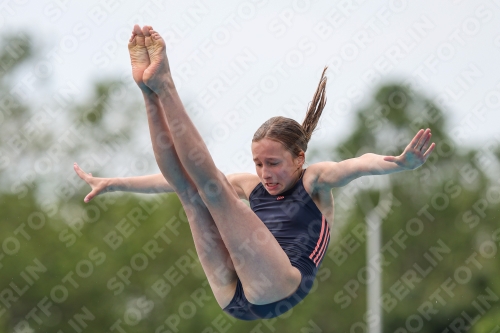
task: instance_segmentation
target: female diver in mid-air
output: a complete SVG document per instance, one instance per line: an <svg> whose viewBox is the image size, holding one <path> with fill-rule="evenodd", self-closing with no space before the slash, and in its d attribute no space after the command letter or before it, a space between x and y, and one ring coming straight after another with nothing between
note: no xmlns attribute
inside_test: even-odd
<svg viewBox="0 0 500 333"><path fill-rule="evenodd" d="M327 249L330 237L329 223L333 222L334 205L331 188L343 186L359 177L366 175L379 175L414 169L423 164L436 145L430 145L430 129L419 131L399 157L368 154L338 162L320 162L303 169L308 142L325 105L325 68L313 99L302 125L291 119L283 117L274 117L266 121L255 133L251 147L257 175L242 173L225 175L217 169L204 142L185 110L174 85L166 54L165 43L161 36L149 26L135 26L128 46L131 58L133 78L143 93L153 149L161 174L123 179L115 178L98 178L84 172L74 163L76 173L91 186L93 190L83 199L86 203L98 194L112 191L153 192L176 192L186 212L197 253L217 302L224 311L239 319L250 320L275 317L289 310L307 295ZM250 201L249 208L240 198Z"/></svg>

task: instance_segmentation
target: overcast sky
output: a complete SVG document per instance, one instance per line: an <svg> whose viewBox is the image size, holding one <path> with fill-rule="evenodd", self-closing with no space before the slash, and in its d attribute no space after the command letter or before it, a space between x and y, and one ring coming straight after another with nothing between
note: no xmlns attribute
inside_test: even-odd
<svg viewBox="0 0 500 333"><path fill-rule="evenodd" d="M0 26L13 32L27 31L40 40L39 45L44 47L44 56L35 70L49 72L51 89L58 90L71 82L85 95L96 77L119 76L131 83L129 59L126 44L134 23L151 25L164 36L168 44L168 55L176 84L195 123L200 127L218 166L226 172L253 171L250 156L250 139L260 124L272 116L283 115L302 121L308 103L312 97L324 66L328 65L327 108L310 146L332 143L347 136L352 127L353 113L381 82L395 80L409 83L441 104L450 118L449 130L461 128L462 138L456 140L460 144L479 144L499 133L500 115L500 1L408 1L404 0L382 1L329 1L315 0L279 1L259 0L237 1L173 1L161 0L141 1L99 0L83 1L68 0L42 1L11 0L2 2ZM146 144L150 135L145 131L143 139Z"/></svg>

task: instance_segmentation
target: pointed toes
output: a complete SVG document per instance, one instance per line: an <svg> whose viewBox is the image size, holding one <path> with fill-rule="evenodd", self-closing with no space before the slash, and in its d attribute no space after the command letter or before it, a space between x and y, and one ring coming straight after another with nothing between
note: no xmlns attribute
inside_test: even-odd
<svg viewBox="0 0 500 333"><path fill-rule="evenodd" d="M139 25L135 24L133 29L133 33L134 33L139 36L142 36L143 34L142 30Z"/></svg>
<svg viewBox="0 0 500 333"><path fill-rule="evenodd" d="M150 35L150 27L148 26L143 26L142 31L142 33L145 35L143 36L149 37Z"/></svg>

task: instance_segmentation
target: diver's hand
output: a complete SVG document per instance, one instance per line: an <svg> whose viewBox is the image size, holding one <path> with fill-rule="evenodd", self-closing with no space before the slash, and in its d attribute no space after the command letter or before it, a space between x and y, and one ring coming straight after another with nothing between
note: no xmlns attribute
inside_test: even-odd
<svg viewBox="0 0 500 333"><path fill-rule="evenodd" d="M98 195L104 193L111 191L109 178L103 178L93 177L91 173L86 173L80 168L76 162L74 164L74 169L78 176L91 186L91 192L84 198L84 202L88 202Z"/></svg>

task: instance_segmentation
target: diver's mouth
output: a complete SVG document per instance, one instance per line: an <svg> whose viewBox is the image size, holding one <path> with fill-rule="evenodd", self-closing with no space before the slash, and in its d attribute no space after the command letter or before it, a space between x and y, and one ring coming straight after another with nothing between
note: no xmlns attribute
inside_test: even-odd
<svg viewBox="0 0 500 333"><path fill-rule="evenodd" d="M271 190L276 188L277 187L279 183L265 183L266 187Z"/></svg>

